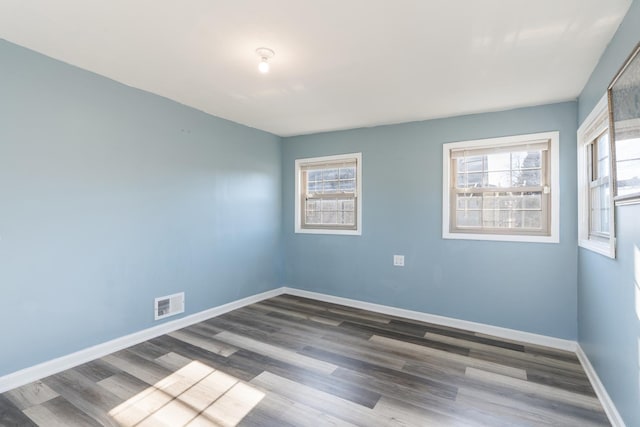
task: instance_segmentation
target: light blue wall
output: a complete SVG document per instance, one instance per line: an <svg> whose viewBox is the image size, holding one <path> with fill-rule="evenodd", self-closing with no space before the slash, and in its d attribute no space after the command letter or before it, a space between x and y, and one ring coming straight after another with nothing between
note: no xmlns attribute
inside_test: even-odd
<svg viewBox="0 0 640 427"><path fill-rule="evenodd" d="M628 426L640 426L640 251L640 205L616 207L617 259L612 260L583 249L579 250L578 301L579 327L579 341ZM579 98L579 114L581 122L589 114L622 64L640 40L640 2L634 1L617 33L606 50Z"/></svg>
<svg viewBox="0 0 640 427"><path fill-rule="evenodd" d="M576 163L577 103L570 102L554 105L404 124L287 138L283 139L283 229L285 252L285 284L297 288L563 338L575 340L577 333L577 296ZM560 244L544 244L451 240L442 240L442 144L448 142L548 131L560 130L560 168L562 200ZM363 152L363 236L294 234L294 159L350 152ZM405 254L406 267L402 268L392 266L392 254Z"/></svg>
<svg viewBox="0 0 640 427"><path fill-rule="evenodd" d="M153 298L185 290L187 315L281 285L281 223L280 138L199 112L163 98L125 86L0 40L0 288L2 292L0 316L0 376L23 368L155 325L152 310Z"/></svg>

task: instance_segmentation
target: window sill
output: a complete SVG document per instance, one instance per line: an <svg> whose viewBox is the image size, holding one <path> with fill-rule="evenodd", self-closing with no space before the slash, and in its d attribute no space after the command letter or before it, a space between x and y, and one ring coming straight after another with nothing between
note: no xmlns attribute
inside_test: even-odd
<svg viewBox="0 0 640 427"><path fill-rule="evenodd" d="M443 232L443 239L477 240L486 241L500 241L511 242L534 243L559 243L559 238L556 236L538 236L516 235L490 234L457 233Z"/></svg>
<svg viewBox="0 0 640 427"><path fill-rule="evenodd" d="M362 235L361 230L343 230L321 229L309 229L296 227L295 232L297 234L313 234L336 235L353 235L358 236Z"/></svg>
<svg viewBox="0 0 640 427"><path fill-rule="evenodd" d="M578 243L579 247L599 254L604 256L608 258L615 259L615 247L609 242L601 242L593 240L584 239L580 239Z"/></svg>

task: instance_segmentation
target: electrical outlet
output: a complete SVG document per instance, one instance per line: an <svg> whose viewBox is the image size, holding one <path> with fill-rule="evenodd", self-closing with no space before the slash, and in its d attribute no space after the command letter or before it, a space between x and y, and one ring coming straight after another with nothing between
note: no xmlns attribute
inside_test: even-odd
<svg viewBox="0 0 640 427"><path fill-rule="evenodd" d="M393 265L403 267L404 265L404 255L394 255L393 260Z"/></svg>

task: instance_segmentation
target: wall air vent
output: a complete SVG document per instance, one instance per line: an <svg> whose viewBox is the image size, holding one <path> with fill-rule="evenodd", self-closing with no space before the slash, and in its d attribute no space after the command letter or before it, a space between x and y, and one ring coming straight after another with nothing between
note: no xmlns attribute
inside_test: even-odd
<svg viewBox="0 0 640 427"><path fill-rule="evenodd" d="M171 295L157 298L155 298L154 305L154 319L157 320L184 312L184 292Z"/></svg>

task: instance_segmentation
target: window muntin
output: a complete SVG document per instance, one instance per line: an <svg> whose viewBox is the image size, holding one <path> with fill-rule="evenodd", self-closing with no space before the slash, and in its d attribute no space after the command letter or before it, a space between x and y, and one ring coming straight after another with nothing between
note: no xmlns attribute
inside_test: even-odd
<svg viewBox="0 0 640 427"><path fill-rule="evenodd" d="M559 132L541 133L443 144L443 239L460 239L555 243L559 242L559 158L558 154Z"/></svg>
<svg viewBox="0 0 640 427"><path fill-rule="evenodd" d="M360 234L361 210L360 190L361 186L361 153L350 154L308 159L296 159L296 217L295 232L302 233L355 234Z"/></svg>

